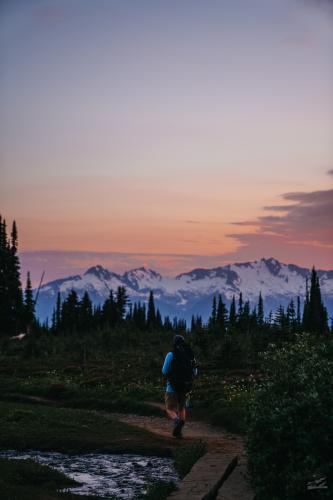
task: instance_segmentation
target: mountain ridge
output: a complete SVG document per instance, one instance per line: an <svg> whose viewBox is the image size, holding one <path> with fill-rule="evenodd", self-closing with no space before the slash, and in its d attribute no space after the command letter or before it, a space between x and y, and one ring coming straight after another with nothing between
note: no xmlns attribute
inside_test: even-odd
<svg viewBox="0 0 333 500"><path fill-rule="evenodd" d="M285 264L272 257L253 261L230 264L213 268L196 268L188 272L180 273L174 277L164 276L157 272L144 266L126 271L122 274L116 273L107 269L100 265L92 266L81 275L76 275L51 281L41 287L39 299L37 306L37 314L41 319L50 318L58 292L65 298L71 289L76 290L80 298L86 290L95 304L103 303L110 293L110 289L115 291L118 286L125 286L131 301L147 301L149 291L153 290L156 304L163 315L175 316L189 320L192 314L201 314L205 320L210 312L213 295L221 294L224 301L228 304L232 298L242 292L245 299L249 300L252 307L256 305L260 291L263 297L266 311L275 310L280 304L285 305L298 296L304 299L306 278L310 276L311 269L291 264ZM330 314L333 314L333 270L317 270L318 275L324 300Z"/></svg>

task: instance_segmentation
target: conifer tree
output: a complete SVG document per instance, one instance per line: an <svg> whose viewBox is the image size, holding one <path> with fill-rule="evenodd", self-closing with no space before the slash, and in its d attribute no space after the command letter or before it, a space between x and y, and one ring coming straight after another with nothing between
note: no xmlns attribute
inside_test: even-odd
<svg viewBox="0 0 333 500"><path fill-rule="evenodd" d="M287 312L286 321L289 331L295 333L297 328L296 313L294 302L295 301L291 300L287 307Z"/></svg>
<svg viewBox="0 0 333 500"><path fill-rule="evenodd" d="M30 333L31 329L33 326L35 322L35 302L33 296L32 286L31 281L30 274L29 270L27 274L27 279L25 291L24 312L25 327L27 332Z"/></svg>
<svg viewBox="0 0 333 500"><path fill-rule="evenodd" d="M114 299L113 292L114 291L110 290L109 296L104 303L102 309L101 314L103 326L105 328L113 328L117 322L118 317L117 306L116 302Z"/></svg>
<svg viewBox="0 0 333 500"><path fill-rule="evenodd" d="M153 290L152 292L152 289L149 294L148 304L147 319L147 327L149 330L153 330L156 325L156 315Z"/></svg>
<svg viewBox="0 0 333 500"><path fill-rule="evenodd" d="M264 306L261 291L260 291L259 295L258 304L258 308L257 317L258 325L259 327L263 327L264 323Z"/></svg>
<svg viewBox="0 0 333 500"><path fill-rule="evenodd" d="M240 324L241 330L245 333L249 333L251 328L250 325L253 321L253 316L251 321L250 309L250 305L249 300L246 300L244 304L243 309L241 320L241 326Z"/></svg>
<svg viewBox="0 0 333 500"><path fill-rule="evenodd" d="M163 327L165 331L172 331L173 328L172 323L169 316L165 316L164 318L164 322Z"/></svg>
<svg viewBox="0 0 333 500"><path fill-rule="evenodd" d="M161 314L159 310L157 308L156 315L155 323L157 331L161 331L163 326L163 323Z"/></svg>
<svg viewBox="0 0 333 500"><path fill-rule="evenodd" d="M217 308L216 297L214 294L212 305L211 322L213 326L216 322L217 316Z"/></svg>
<svg viewBox="0 0 333 500"><path fill-rule="evenodd" d="M296 320L297 328L298 332L300 330L301 322L301 311L300 298L301 297L297 296L297 307Z"/></svg>
<svg viewBox="0 0 333 500"><path fill-rule="evenodd" d="M62 305L61 314L61 328L63 332L69 333L73 333L77 332L78 328L79 308L79 303L77 294L75 290L71 290L67 297L64 301Z"/></svg>
<svg viewBox="0 0 333 500"><path fill-rule="evenodd" d="M313 266L311 275L311 279L310 292L306 300L306 313L303 317L303 324L304 330L311 333L315 333L320 334L327 333L328 329L327 322L327 311L322 301L321 297L321 293L318 274Z"/></svg>
<svg viewBox="0 0 333 500"><path fill-rule="evenodd" d="M78 306L78 328L80 333L88 332L91 330L93 322L93 312L92 303L89 296L86 290Z"/></svg>
<svg viewBox="0 0 333 500"><path fill-rule="evenodd" d="M241 291L239 295L238 306L238 317L241 317L243 312L243 295Z"/></svg>
<svg viewBox="0 0 333 500"><path fill-rule="evenodd" d="M235 297L233 294L232 300L230 305L229 314L229 325L232 329L233 328L236 326L236 318L237 320L236 313L236 304Z"/></svg>
<svg viewBox="0 0 333 500"><path fill-rule="evenodd" d="M55 331L58 331L59 327L61 323L61 299L60 292L58 292L57 297L55 313Z"/></svg>
<svg viewBox="0 0 333 500"><path fill-rule="evenodd" d="M128 302L128 296L126 290L126 288L122 286L119 286L117 290L116 303L117 318L117 322L119 322L123 321L125 315L126 309Z"/></svg>
<svg viewBox="0 0 333 500"><path fill-rule="evenodd" d="M226 318L227 314L225 305L220 294L219 295L216 316L216 324L218 328L218 330L222 332L223 333L225 333L226 329Z"/></svg>
<svg viewBox="0 0 333 500"><path fill-rule="evenodd" d="M286 323L284 307L280 304L276 312L274 320L274 324L281 330L285 327L285 323Z"/></svg>
<svg viewBox="0 0 333 500"><path fill-rule="evenodd" d="M2 217L0 214L0 334L4 334L8 333L8 318L9 314L8 287L7 279L8 269L8 250L6 228L6 221L2 219Z"/></svg>
<svg viewBox="0 0 333 500"><path fill-rule="evenodd" d="M8 239L6 221L0 217L0 334L13 334L18 332L24 325L24 316L23 297L20 279L20 266L18 254L18 239L17 228L14 220L10 237Z"/></svg>
<svg viewBox="0 0 333 500"><path fill-rule="evenodd" d="M302 325L304 330L306 331L309 327L310 320L309 319L309 311L310 313L309 306L310 300L308 284L308 278L306 278L306 288L304 305L303 312Z"/></svg>

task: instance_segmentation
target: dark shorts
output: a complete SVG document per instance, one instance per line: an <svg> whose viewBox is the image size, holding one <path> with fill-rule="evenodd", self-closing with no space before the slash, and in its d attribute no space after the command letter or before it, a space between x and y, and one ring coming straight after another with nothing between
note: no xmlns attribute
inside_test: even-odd
<svg viewBox="0 0 333 500"><path fill-rule="evenodd" d="M181 410L185 407L185 403L186 397L185 393L166 392L165 395L165 403L167 410L179 412Z"/></svg>

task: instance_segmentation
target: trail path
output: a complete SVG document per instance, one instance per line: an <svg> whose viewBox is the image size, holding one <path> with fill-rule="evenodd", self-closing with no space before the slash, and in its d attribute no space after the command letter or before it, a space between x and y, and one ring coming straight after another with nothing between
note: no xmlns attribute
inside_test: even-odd
<svg viewBox="0 0 333 500"><path fill-rule="evenodd" d="M241 437L230 434L219 428L213 426L205 422L193 419L190 413L189 417L183 430L184 442L201 440L207 443L208 452L233 453L241 458L244 456L244 450L243 441ZM142 416L131 414L112 413L112 415L120 421L126 423L148 430L153 433L166 437L171 437L172 423L169 419L153 416ZM148 403L163 410L164 406L158 403Z"/></svg>
<svg viewBox="0 0 333 500"><path fill-rule="evenodd" d="M169 500L209 500L213 499L224 500L253 500L254 496L247 479L246 462L243 441L241 437L230 434L205 422L195 420L190 417L184 428L184 438L182 442L196 441L200 439L207 443L208 452L198 460L190 472L182 481L178 489L170 495ZM114 417L121 421L147 430L160 436L169 437L172 429L172 424L167 418L142 416L127 414L113 414ZM163 409L163 406L155 403L153 405ZM178 444L180 440L174 440Z"/></svg>

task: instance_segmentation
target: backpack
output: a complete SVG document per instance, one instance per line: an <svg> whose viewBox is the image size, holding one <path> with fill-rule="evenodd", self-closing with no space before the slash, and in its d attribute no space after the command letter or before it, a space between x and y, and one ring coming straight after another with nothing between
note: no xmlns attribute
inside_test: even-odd
<svg viewBox="0 0 333 500"><path fill-rule="evenodd" d="M176 347L173 351L173 358L170 364L168 375L168 379L174 391L180 393L187 393L191 391L193 385L193 381L194 375L193 370L195 366L195 362L194 355L192 349L188 346L184 344Z"/></svg>

